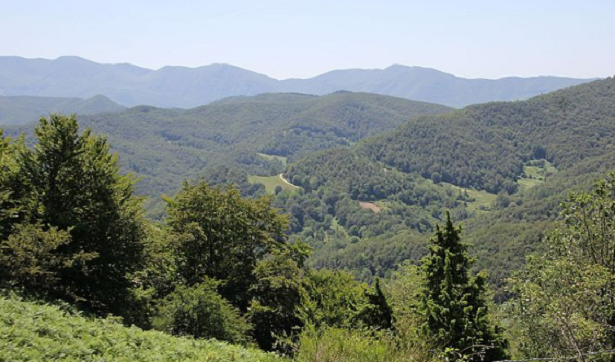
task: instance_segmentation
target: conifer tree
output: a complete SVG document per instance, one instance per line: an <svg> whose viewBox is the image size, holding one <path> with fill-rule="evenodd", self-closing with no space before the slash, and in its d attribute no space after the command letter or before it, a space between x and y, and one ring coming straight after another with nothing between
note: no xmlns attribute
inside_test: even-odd
<svg viewBox="0 0 615 362"><path fill-rule="evenodd" d="M83 302L95 311L103 313L120 313L126 303L132 284L129 275L140 268L143 256L144 227L140 200L132 195L135 181L129 176L120 175L117 155L111 153L105 138L95 136L88 130L81 132L75 116L52 115L49 119L42 118L35 132L38 141L34 149L21 148L17 156L21 177L31 183L32 195L35 205L30 221L39 223L45 227L70 232L70 242L57 248L55 252L67 257L73 261L63 266L58 272L60 290L56 290L56 296L69 300Z"/></svg>
<svg viewBox="0 0 615 362"><path fill-rule="evenodd" d="M421 310L425 317L425 321L422 327L425 334L431 337L451 355L478 361L492 361L505 358L507 343L501 335L499 328L491 325L489 320L487 303L484 296L486 289L485 275L481 274L473 277L470 270L474 260L467 255L468 245L461 242L460 237L461 230L453 225L448 211L446 217L446 225L442 228L438 226L434 237L432 238L429 255L422 259L422 271L426 278L421 300Z"/></svg>
<svg viewBox="0 0 615 362"><path fill-rule="evenodd" d="M380 286L380 281L376 277L373 291L366 291L365 293L368 303L362 313L362 319L366 325L379 329L392 329L394 320L392 307L390 305Z"/></svg>

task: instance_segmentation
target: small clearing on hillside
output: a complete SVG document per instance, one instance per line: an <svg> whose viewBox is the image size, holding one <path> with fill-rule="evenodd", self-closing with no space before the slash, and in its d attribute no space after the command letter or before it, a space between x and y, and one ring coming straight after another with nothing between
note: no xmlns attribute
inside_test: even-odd
<svg viewBox="0 0 615 362"><path fill-rule="evenodd" d="M273 176L249 176L248 181L253 184L260 183L264 185L268 193L274 194L277 186L282 187L282 190L295 190L300 187L293 185L285 179L282 174Z"/></svg>

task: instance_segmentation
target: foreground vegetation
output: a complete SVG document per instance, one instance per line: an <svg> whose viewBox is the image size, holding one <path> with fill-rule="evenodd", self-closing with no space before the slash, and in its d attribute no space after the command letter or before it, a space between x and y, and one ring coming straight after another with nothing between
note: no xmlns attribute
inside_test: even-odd
<svg viewBox="0 0 615 362"><path fill-rule="evenodd" d="M34 301L61 301L96 318L121 317L121 323L147 330L156 330L178 338L216 339L247 347L254 347L296 360L383 361L497 361L510 358L556 358L606 362L615 346L615 309L614 298L615 174L605 178L606 169L613 168L614 153L583 146L563 152L557 148L568 133L552 138L557 157L550 158L548 149L532 148L530 159L521 159L519 175L495 182L506 189L492 189L473 181L460 187L439 171L429 176L405 172L394 164L399 157L392 141L385 146L396 152L379 161L367 156L364 146L329 150L288 164L286 176L299 188L272 190L251 182L246 171L225 165L208 170L207 180L184 181L173 196L164 196L164 217L156 223L143 217L142 199L134 195L135 178L121 174L118 161L105 139L80 129L76 118L56 115L41 121L35 132L36 140L0 138L0 287ZM597 108L585 113L584 102L573 103L577 114L597 116L592 127L605 127L612 114L603 94L615 89L608 80L561 94L592 98ZM512 158L521 157L527 144L519 142ZM369 202L378 204L379 212L360 208ZM550 106L560 98L545 96L542 105ZM535 100L515 104L536 110ZM463 220L469 231L465 233L452 220ZM496 305L491 299L490 287L496 288ZM18 336L11 335L9 343L21 343ZM465 240L481 241L473 249ZM602 179L591 188L591 177ZM485 176L500 169L485 169Z"/></svg>
<svg viewBox="0 0 615 362"><path fill-rule="evenodd" d="M225 361L268 362L285 360L274 355L253 349L248 349L213 340L195 340L191 338L174 337L157 331L144 331L136 327L124 327L120 320L114 319L87 318L62 305L56 306L24 301L14 297L0 297L0 360L7 361L175 361Z"/></svg>
<svg viewBox="0 0 615 362"><path fill-rule="evenodd" d="M392 339L377 350L379 358L408 355L398 344L414 345L414 341L433 339L434 346L447 345L447 350L429 352L434 356L470 356L465 350L492 360L497 356L505 356L506 342L500 335L497 323L489 321L483 278L470 276L470 260L449 217L445 229L436 233L430 255L424 261L424 281L419 283L413 309L398 315L401 321L411 317L416 323L398 325L393 309L379 282L369 286L340 271L312 270L304 265L310 251L305 243L287 240L288 220L272 207L270 197L247 199L234 187L209 186L206 182L185 182L176 196L166 198L168 215L163 225L152 224L143 218L139 198L132 196L134 181L130 176L120 176L116 156L110 154L106 140L86 131L80 132L76 119L55 115L48 120L43 118L35 131L37 142L35 148L27 148L24 140L2 138L0 160L1 203L0 286L40 300L63 300L82 310L102 317L112 315L121 316L125 324L163 331L171 335L207 339L214 338L244 345L257 344L261 349L299 358L308 358L312 337L350 332L358 345L380 343L376 335ZM443 323L462 323L463 329L440 330ZM468 287L473 291L465 306L453 301L468 294ZM451 277L450 263L457 270L454 284L442 284ZM394 334L397 329L409 329L415 331L402 338ZM436 291L441 284L445 295L455 295L454 299L443 299ZM9 342L20 345L19 335L10 335ZM474 345L480 346L482 352L466 349ZM403 296L391 292L392 301Z"/></svg>

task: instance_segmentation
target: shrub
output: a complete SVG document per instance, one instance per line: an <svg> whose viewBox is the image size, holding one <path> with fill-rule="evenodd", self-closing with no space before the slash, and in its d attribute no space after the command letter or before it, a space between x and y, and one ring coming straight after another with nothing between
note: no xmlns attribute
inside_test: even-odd
<svg viewBox="0 0 615 362"><path fill-rule="evenodd" d="M247 343L246 334L250 328L248 324L241 318L239 312L230 303L217 293L216 289L219 283L210 280L190 288L184 286L180 286L166 298L159 309L158 315L153 320L154 328L164 331L177 336L189 336L208 339L213 338L234 343Z"/></svg>

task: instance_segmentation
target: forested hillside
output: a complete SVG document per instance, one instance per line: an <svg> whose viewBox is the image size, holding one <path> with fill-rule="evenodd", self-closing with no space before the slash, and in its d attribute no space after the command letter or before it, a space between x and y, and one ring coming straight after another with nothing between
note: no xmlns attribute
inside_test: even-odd
<svg viewBox="0 0 615 362"><path fill-rule="evenodd" d="M610 150L615 130L612 121L615 111L615 80L610 78L540 96L524 102L493 103L468 107L442 117L420 117L406 123L398 129L361 145L362 152L375 160L405 172L419 173L424 177L492 192L507 191L510 195L516 191L515 183L523 174L525 165L532 160L546 159L558 169L565 169L590 157L599 156Z"/></svg>
<svg viewBox="0 0 615 362"><path fill-rule="evenodd" d="M75 113L79 115L89 115L98 113L113 112L118 112L127 108L114 102L103 96L95 96L87 99L73 98L63 98L24 96L12 96L8 97L0 96L0 125L10 125L31 123L37 121L41 117L54 113L61 113L68 114Z"/></svg>
<svg viewBox="0 0 615 362"><path fill-rule="evenodd" d="M611 78L522 102L488 104L441 115L415 116L391 132L366 138L360 133L375 134L404 121L396 112L448 112L448 108L365 94L339 93L326 97L287 94L228 100L189 111L137 107L118 114L118 119L134 122L123 126L109 114L87 118L88 125L115 130L124 137L118 149L166 152L162 145L205 152L223 163L209 162L197 179L177 182L175 194L163 197L165 211L156 222L144 218L143 199L133 193L139 181L120 172L122 154L114 155L106 138L81 128L76 118L57 115L41 119L30 138L0 136L0 325L3 336L0 357L103 360L129 353L141 359L221 360L225 359L319 361L503 361L512 358L550 358L602 361L614 349L613 328L615 178L615 152L607 138L615 131L615 81ZM433 149L442 165L430 174L418 171L435 161L413 145ZM284 132L296 134L297 148L271 147ZM369 127L383 107L395 111ZM232 159L229 149L245 150L246 159ZM475 166L482 175L464 181ZM259 125L269 132L256 134L250 125ZM201 135L194 130L205 124L210 131ZM438 143L434 128L449 141ZM454 142L454 131L465 142ZM166 164L181 160L181 152ZM256 347L279 356L254 351ZM226 341L234 346L206 340Z"/></svg>
<svg viewBox="0 0 615 362"><path fill-rule="evenodd" d="M369 94L342 92L320 97L296 94L267 94L254 97L231 98L205 106L188 110L164 109L147 106L136 107L117 113L80 117L82 124L108 136L115 150L120 153L120 161L125 171L133 173L142 179L137 188L141 194L158 196L163 193L172 194L177 190L178 182L187 177L195 177L212 168L224 166L246 171L252 174L267 175L282 172L284 167L280 161L267 155L282 156L291 161L313 152L341 145L346 146L358 140L393 128L415 115L444 113L451 109L443 106ZM14 135L21 131L31 131L31 125L18 128L7 128Z"/></svg>
<svg viewBox="0 0 615 362"><path fill-rule="evenodd" d="M362 141L349 149L328 151L311 155L288 166L286 176L306 191L293 199L278 194L278 200L300 227L295 230L317 250L310 260L313 266L348 269L367 281L374 275L386 276L395 265L410 256L416 258L426 251L417 246L415 234L427 231L442 218L442 208L449 209L457 220L463 220L474 249L480 256L478 266L491 272L491 282L501 286L510 272L521 267L527 254L537 249L538 242L552 226L559 211L559 204L570 190L585 189L615 167L615 156L612 143L615 132L615 80L610 78L518 102L477 105L443 115L415 117L394 130ZM364 207L367 200L378 209ZM299 203L302 207L293 206L299 200L313 200ZM321 213L310 212L312 207Z"/></svg>

